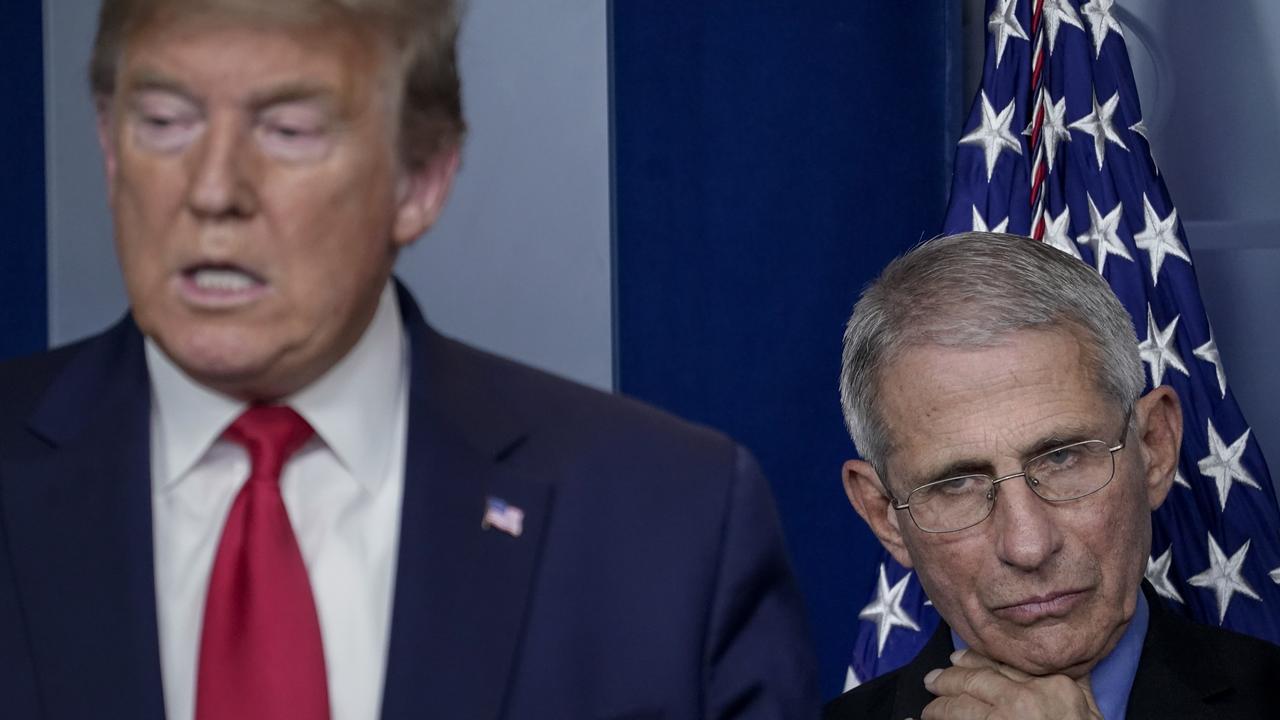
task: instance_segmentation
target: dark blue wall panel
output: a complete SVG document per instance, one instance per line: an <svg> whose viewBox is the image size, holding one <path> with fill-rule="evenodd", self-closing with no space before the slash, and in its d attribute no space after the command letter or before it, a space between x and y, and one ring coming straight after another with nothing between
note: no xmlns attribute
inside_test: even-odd
<svg viewBox="0 0 1280 720"><path fill-rule="evenodd" d="M43 72L41 3L25 0L8 4L0 15L0 140L0 254L0 359L45 348L47 340L47 319L43 113Z"/></svg>
<svg viewBox="0 0 1280 720"><path fill-rule="evenodd" d="M879 547L848 504L840 482L840 464L853 453L838 411L837 379L842 326L859 291L889 259L938 229L948 185L947 165L959 123L959 14L957 2L613 0L612 22L617 381L622 391L731 433L754 450L773 483L817 639L825 695L840 690L860 608L867 600Z"/></svg>

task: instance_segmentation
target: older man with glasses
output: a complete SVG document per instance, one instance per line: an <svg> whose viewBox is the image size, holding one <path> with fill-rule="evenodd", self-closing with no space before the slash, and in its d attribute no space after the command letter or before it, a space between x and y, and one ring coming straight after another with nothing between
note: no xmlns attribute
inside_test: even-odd
<svg viewBox="0 0 1280 720"><path fill-rule="evenodd" d="M845 334L840 390L847 425L863 459L847 461L843 479L850 502L897 561L913 570L944 621L915 661L850 692L828 706L828 718L1129 718L1168 716L1155 710L1173 685L1193 685L1200 704L1184 706L1186 717L1262 718L1279 706L1280 647L1169 616L1142 579L1151 544L1151 512L1162 503L1174 478L1181 435L1181 411L1175 391L1164 385L1143 395L1144 375L1130 317L1102 278L1083 263L1045 244L1013 236L972 232L927 242L891 264L859 300Z"/></svg>

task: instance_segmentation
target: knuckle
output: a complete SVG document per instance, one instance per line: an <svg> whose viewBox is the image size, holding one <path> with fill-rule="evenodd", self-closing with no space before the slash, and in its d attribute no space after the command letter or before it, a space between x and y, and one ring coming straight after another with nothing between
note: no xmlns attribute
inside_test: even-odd
<svg viewBox="0 0 1280 720"><path fill-rule="evenodd" d="M1046 688L1052 692L1059 694L1065 694L1073 690L1075 686L1074 681L1064 675L1055 675L1046 679Z"/></svg>
<svg viewBox="0 0 1280 720"><path fill-rule="evenodd" d="M969 671L961 679L961 689L967 694L973 695L982 688L984 679L983 671Z"/></svg>

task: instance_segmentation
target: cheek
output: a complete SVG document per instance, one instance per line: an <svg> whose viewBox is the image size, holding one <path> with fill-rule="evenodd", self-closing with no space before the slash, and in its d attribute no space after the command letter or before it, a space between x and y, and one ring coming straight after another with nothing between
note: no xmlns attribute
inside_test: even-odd
<svg viewBox="0 0 1280 720"><path fill-rule="evenodd" d="M162 291L168 265L168 249L164 240L167 234L162 223L146 214L147 204L136 202L131 192L117 195L113 206L115 246L123 277L133 304L140 305L149 296Z"/></svg>
<svg viewBox="0 0 1280 720"><path fill-rule="evenodd" d="M337 163L320 175L309 172L286 172L262 186L270 189L265 204L270 210L274 236L292 239L297 252L322 252L352 259L375 253L375 246L390 235L390 220L394 211L393 172L380 162L371 160L361 163Z"/></svg>
<svg viewBox="0 0 1280 720"><path fill-rule="evenodd" d="M1114 577L1121 588L1137 584L1144 573L1151 543L1151 514L1145 503L1145 495L1135 482L1132 490L1117 500L1110 513L1099 513L1106 518L1090 541L1109 566L1103 571Z"/></svg>
<svg viewBox="0 0 1280 720"><path fill-rule="evenodd" d="M952 615L951 610L974 605L978 596L978 586L985 574L983 554L993 557L989 545L984 545L980 537L964 537L939 535L923 537L917 532L904 536L920 580L930 599L941 612Z"/></svg>

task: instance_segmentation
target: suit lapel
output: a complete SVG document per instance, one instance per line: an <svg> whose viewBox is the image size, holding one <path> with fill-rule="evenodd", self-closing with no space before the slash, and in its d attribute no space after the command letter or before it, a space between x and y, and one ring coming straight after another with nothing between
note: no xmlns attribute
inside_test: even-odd
<svg viewBox="0 0 1280 720"><path fill-rule="evenodd" d="M43 704L50 718L106 717L163 718L153 576L149 444L150 393L140 335L128 319L84 348L51 386L27 426L36 437L29 451L7 460L0 470L0 494L22 605L26 614Z"/></svg>
<svg viewBox="0 0 1280 720"><path fill-rule="evenodd" d="M529 594L552 499L551 489L534 478L519 476L498 460L525 436L506 414L493 412L486 425L465 420L493 407L442 338L429 329L403 289L400 298L411 347L411 387L405 482L391 636L383 703L383 718L436 717L498 718L521 637ZM482 525L487 497L493 496L524 511L523 531L518 538Z"/></svg>
<svg viewBox="0 0 1280 720"><path fill-rule="evenodd" d="M945 622L939 621L937 628L926 645L908 665L904 666L897 680L891 717L895 720L920 717L924 707L934 700L935 696L924 687L924 676L931 670L950 666L950 655L954 650L949 627Z"/></svg>

